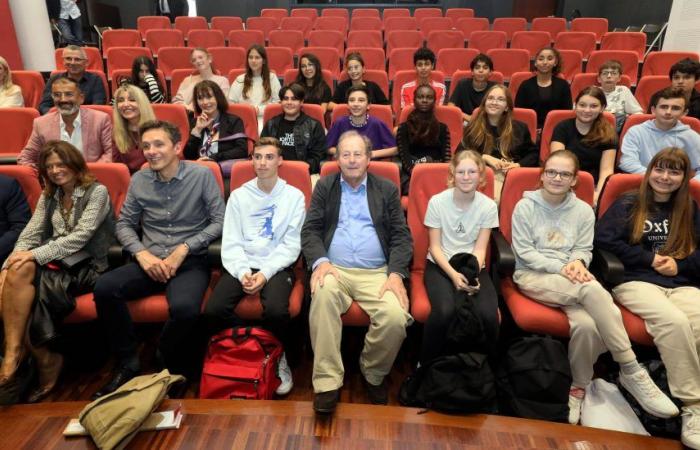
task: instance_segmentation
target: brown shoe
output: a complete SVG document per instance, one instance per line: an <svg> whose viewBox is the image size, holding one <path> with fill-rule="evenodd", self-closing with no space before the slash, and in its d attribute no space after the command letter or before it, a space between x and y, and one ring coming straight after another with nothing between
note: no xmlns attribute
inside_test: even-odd
<svg viewBox="0 0 700 450"><path fill-rule="evenodd" d="M372 404L383 405L388 404L388 391L385 378L379 385L370 384L363 376L364 382L369 400Z"/></svg>
<svg viewBox="0 0 700 450"><path fill-rule="evenodd" d="M339 398L339 389L314 394L313 407L315 412L321 414L329 414L333 413L337 405Z"/></svg>
<svg viewBox="0 0 700 450"><path fill-rule="evenodd" d="M55 387L63 367L64 359L60 353L49 352L46 356L45 360L41 362L37 361L39 373L39 379L40 385L30 393L27 399L27 403L35 403L40 401L46 397Z"/></svg>

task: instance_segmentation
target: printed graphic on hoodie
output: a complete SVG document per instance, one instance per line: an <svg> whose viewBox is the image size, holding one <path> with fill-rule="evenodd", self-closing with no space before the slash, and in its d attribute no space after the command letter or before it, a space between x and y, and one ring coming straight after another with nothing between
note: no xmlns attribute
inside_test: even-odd
<svg viewBox="0 0 700 450"><path fill-rule="evenodd" d="M661 220L651 220L647 219L644 226L642 239L646 241L647 245L651 247L654 253L658 253L665 245L668 239L669 229L669 219L667 218Z"/></svg>
<svg viewBox="0 0 700 450"><path fill-rule="evenodd" d="M272 224L276 208L276 205L271 205L271 206L264 208L259 212L253 215L254 220L256 220L259 225L260 230L257 235L262 238L272 240L274 239L274 233Z"/></svg>

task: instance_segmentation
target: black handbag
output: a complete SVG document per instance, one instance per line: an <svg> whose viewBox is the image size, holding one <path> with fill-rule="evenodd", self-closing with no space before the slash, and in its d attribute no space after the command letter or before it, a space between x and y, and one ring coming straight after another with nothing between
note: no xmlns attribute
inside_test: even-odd
<svg viewBox="0 0 700 450"><path fill-rule="evenodd" d="M62 269L70 270L78 267L89 261L91 259L91 255L85 250L81 250L71 255L67 256L62 259L57 261L57 263Z"/></svg>

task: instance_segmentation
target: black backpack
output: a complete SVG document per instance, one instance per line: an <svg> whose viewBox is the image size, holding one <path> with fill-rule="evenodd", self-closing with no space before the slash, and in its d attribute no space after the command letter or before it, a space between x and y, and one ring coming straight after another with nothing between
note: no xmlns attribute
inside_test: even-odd
<svg viewBox="0 0 700 450"><path fill-rule="evenodd" d="M568 423L568 396L572 380L566 349L562 343L549 337L532 336L515 339L503 357L497 373L497 382L499 393L499 409L501 413L519 417Z"/></svg>
<svg viewBox="0 0 700 450"><path fill-rule="evenodd" d="M406 380L400 392L400 402L407 406L421 406L448 413L497 413L497 399L495 387L495 380L486 356L479 353L461 353L435 358L429 365L420 367L413 376Z"/></svg>

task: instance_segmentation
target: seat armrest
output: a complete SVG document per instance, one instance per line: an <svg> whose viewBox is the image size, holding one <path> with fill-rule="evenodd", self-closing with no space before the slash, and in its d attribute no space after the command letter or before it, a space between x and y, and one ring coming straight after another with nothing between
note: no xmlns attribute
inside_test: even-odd
<svg viewBox="0 0 700 450"><path fill-rule="evenodd" d="M493 256L495 268L500 276L510 276L514 272L515 262L515 256L511 246L506 240L500 231L496 230L491 233Z"/></svg>
<svg viewBox="0 0 700 450"><path fill-rule="evenodd" d="M210 267L214 268L218 268L222 267L221 259L222 239L218 238L209 244L208 248L207 257L207 261Z"/></svg>
<svg viewBox="0 0 700 450"><path fill-rule="evenodd" d="M594 248L593 253L593 257L590 269L591 271L606 287L611 288L621 284L624 280L624 265L616 255L608 251L597 248Z"/></svg>
<svg viewBox="0 0 700 450"><path fill-rule="evenodd" d="M0 156L0 165L16 165L17 163L18 156Z"/></svg>
<svg viewBox="0 0 700 450"><path fill-rule="evenodd" d="M110 268L115 268L124 265L128 261L129 257L127 253L124 249L122 245L114 243L110 246L108 252L108 263Z"/></svg>

